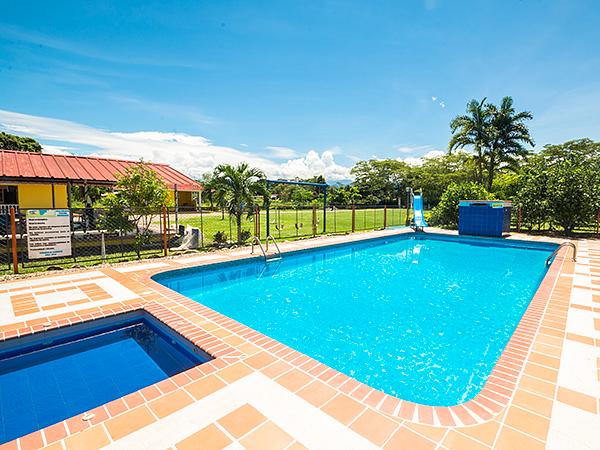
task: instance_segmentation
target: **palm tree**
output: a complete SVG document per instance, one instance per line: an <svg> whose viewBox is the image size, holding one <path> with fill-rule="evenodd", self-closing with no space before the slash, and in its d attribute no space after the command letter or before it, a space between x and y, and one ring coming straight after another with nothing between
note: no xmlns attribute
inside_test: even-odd
<svg viewBox="0 0 600 450"><path fill-rule="evenodd" d="M218 202L222 201L225 208L236 218L238 244L241 243L242 225L242 219L244 212L251 213L254 209L256 205L256 197L266 195L265 175L261 170L254 168L250 168L247 163L241 163L235 167L229 164L225 164L217 166L214 171L214 184L216 191L216 197Z"/></svg>
<svg viewBox="0 0 600 450"><path fill-rule="evenodd" d="M500 107L493 105L487 105L491 115L491 121L489 129L490 134L488 144L486 151L487 169L487 190L491 191L496 170L503 164L511 166L515 164L517 158L525 156L528 152L523 144L535 145L524 122L533 118L532 114L528 111L516 113L513 104L513 99L507 96L502 99Z"/></svg>
<svg viewBox="0 0 600 450"><path fill-rule="evenodd" d="M469 102L466 109L467 114L458 116L453 119L450 124L451 131L453 135L449 143L449 150L450 154L455 149L469 146L473 146L475 153L475 158L477 165L477 178L479 183L483 184L484 151L488 144L491 116L489 106L485 104L486 98L480 101L474 99Z"/></svg>

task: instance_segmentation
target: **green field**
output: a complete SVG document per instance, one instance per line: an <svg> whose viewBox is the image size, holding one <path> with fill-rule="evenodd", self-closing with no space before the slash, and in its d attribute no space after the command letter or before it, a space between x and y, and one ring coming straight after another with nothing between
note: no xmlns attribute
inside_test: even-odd
<svg viewBox="0 0 600 450"><path fill-rule="evenodd" d="M272 209L270 215L270 233L277 239L287 240L313 235L313 213L312 209L293 210L289 209ZM211 212L203 214L202 219L198 213L180 214L179 224L197 227L203 229L204 245L210 245L214 240L214 235L219 231L225 232L229 238L236 240L236 233L235 218L230 220L227 214L222 218L220 213ZM384 227L384 209L380 208L355 209L355 231L379 229ZM335 210L327 210L326 223L326 234L352 232L352 211L348 209L337 209ZM395 208L387 208L387 227L405 225L406 211ZM260 235L263 240L266 236L266 211L260 211ZM244 218L242 228L254 235L254 218ZM323 212L320 208L316 213L317 225L317 234L323 234Z"/></svg>

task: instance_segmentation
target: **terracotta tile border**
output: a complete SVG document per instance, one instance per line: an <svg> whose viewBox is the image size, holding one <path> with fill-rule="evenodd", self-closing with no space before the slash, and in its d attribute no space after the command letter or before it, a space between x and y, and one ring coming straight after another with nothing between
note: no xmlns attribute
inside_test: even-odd
<svg viewBox="0 0 600 450"><path fill-rule="evenodd" d="M330 415L342 414L349 427L387 448L399 443L430 446L443 440L450 427L462 427L488 423L494 418L499 419L512 401L525 368L531 366L534 359L552 365L553 361L533 354L532 345L541 336L562 341L564 337L564 326L560 327L561 320L566 318L568 307L549 306L551 295L569 298L570 283L566 289L559 278L567 249L563 249L552 264L480 393L466 404L450 407L434 407L417 404L387 395L339 372L287 346L163 286L150 278L157 273L188 267L208 266L233 260L232 256L184 265L185 257L169 266L123 274L109 267L99 270L139 295L138 299L0 326L0 341L136 310L144 310L216 358L211 361L94 409L95 418L87 422L76 416L1 446L0 448L33 448L60 442L68 448L87 439L103 442L117 439L153 422L174 411L164 405L174 401L182 408L192 399L198 400L254 371L260 371ZM306 242L303 250L397 235L402 233L369 233L362 236L348 236L347 242L340 242L339 237L330 243L323 239ZM367 421L367 416L386 427L387 440L375 432ZM73 282L71 281L53 282L31 287L35 289ZM467 439L465 428L457 428L462 434L454 439ZM351 408L352 414L339 411L338 405ZM559 322L544 320L551 312ZM390 419L399 425L396 430L388 423ZM247 259L253 256L236 255L235 259ZM99 277L82 278L73 281L78 282ZM11 291L28 289L22 287ZM367 412L380 411L374 415Z"/></svg>
<svg viewBox="0 0 600 450"><path fill-rule="evenodd" d="M158 292L177 304L197 313L268 352L274 352L273 354L292 366L309 374L314 379L319 379L331 387L367 405L388 415L424 425L468 426L483 423L492 419L507 407L515 391L519 379L527 361L531 359L531 347L538 332L551 295L556 286L567 251L564 247L552 263L481 391L471 400L461 405L446 407L436 407L413 403L384 393L348 376L261 333L165 287L151 278L156 274L171 271L172 267L163 267L141 273L138 281ZM188 267L210 266L217 263L209 263L197 264Z"/></svg>
<svg viewBox="0 0 600 450"><path fill-rule="evenodd" d="M110 433L112 421L122 420L126 423L142 413L140 408L150 407L154 414L147 415L151 419L148 423L158 420L162 417L158 404L164 402L168 404L174 402L173 391L184 393L183 388L200 379L231 365L240 360L243 354L235 348L220 340L216 339L201 328L163 305L150 301L132 300L126 302L83 310L27 321L14 330L2 331L0 335L0 342L9 341L20 337L57 329L63 329L73 325L87 323L97 319L112 317L136 311L144 311L176 332L214 358L188 370L88 411L95 416L90 420L83 420L84 413L67 419L4 444L0 448L15 446L23 450L29 448L40 448L63 439L67 441L72 436L98 424L105 424Z"/></svg>

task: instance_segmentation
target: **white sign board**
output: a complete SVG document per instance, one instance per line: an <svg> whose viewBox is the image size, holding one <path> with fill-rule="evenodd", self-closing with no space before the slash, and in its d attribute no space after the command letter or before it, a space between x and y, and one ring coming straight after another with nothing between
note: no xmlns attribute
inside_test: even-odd
<svg viewBox="0 0 600 450"><path fill-rule="evenodd" d="M67 256L71 255L71 245L70 212L68 209L29 209L26 216L28 255L29 259L36 259Z"/></svg>

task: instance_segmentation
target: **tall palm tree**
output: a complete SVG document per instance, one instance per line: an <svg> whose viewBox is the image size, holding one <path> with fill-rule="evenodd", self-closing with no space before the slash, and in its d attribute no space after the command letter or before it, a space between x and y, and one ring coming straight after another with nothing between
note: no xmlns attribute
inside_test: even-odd
<svg viewBox="0 0 600 450"><path fill-rule="evenodd" d="M477 165L477 178L479 183L483 184L484 151L488 144L489 138L489 131L491 116L489 106L485 104L487 98L483 98L480 102L474 99L469 102L466 109L467 114L457 116L451 121L450 125L452 136L448 146L450 153L457 148L472 146L475 151L475 158Z"/></svg>
<svg viewBox="0 0 600 450"><path fill-rule="evenodd" d="M214 183L218 203L222 201L229 213L235 217L237 228L237 241L241 244L242 224L243 212L250 213L255 209L257 196L266 196L266 190L265 175L261 170L249 167L248 163L241 163L236 166L225 164L217 166L214 171Z"/></svg>
<svg viewBox="0 0 600 450"><path fill-rule="evenodd" d="M496 170L503 164L513 166L517 158L525 156L528 152L523 144L535 145L524 122L533 118L532 114L528 111L524 111L516 113L513 104L513 99L507 96L502 99L500 107L493 105L487 105L491 115L491 121L489 129L489 135L488 148L486 149L487 171L487 190L491 191Z"/></svg>

